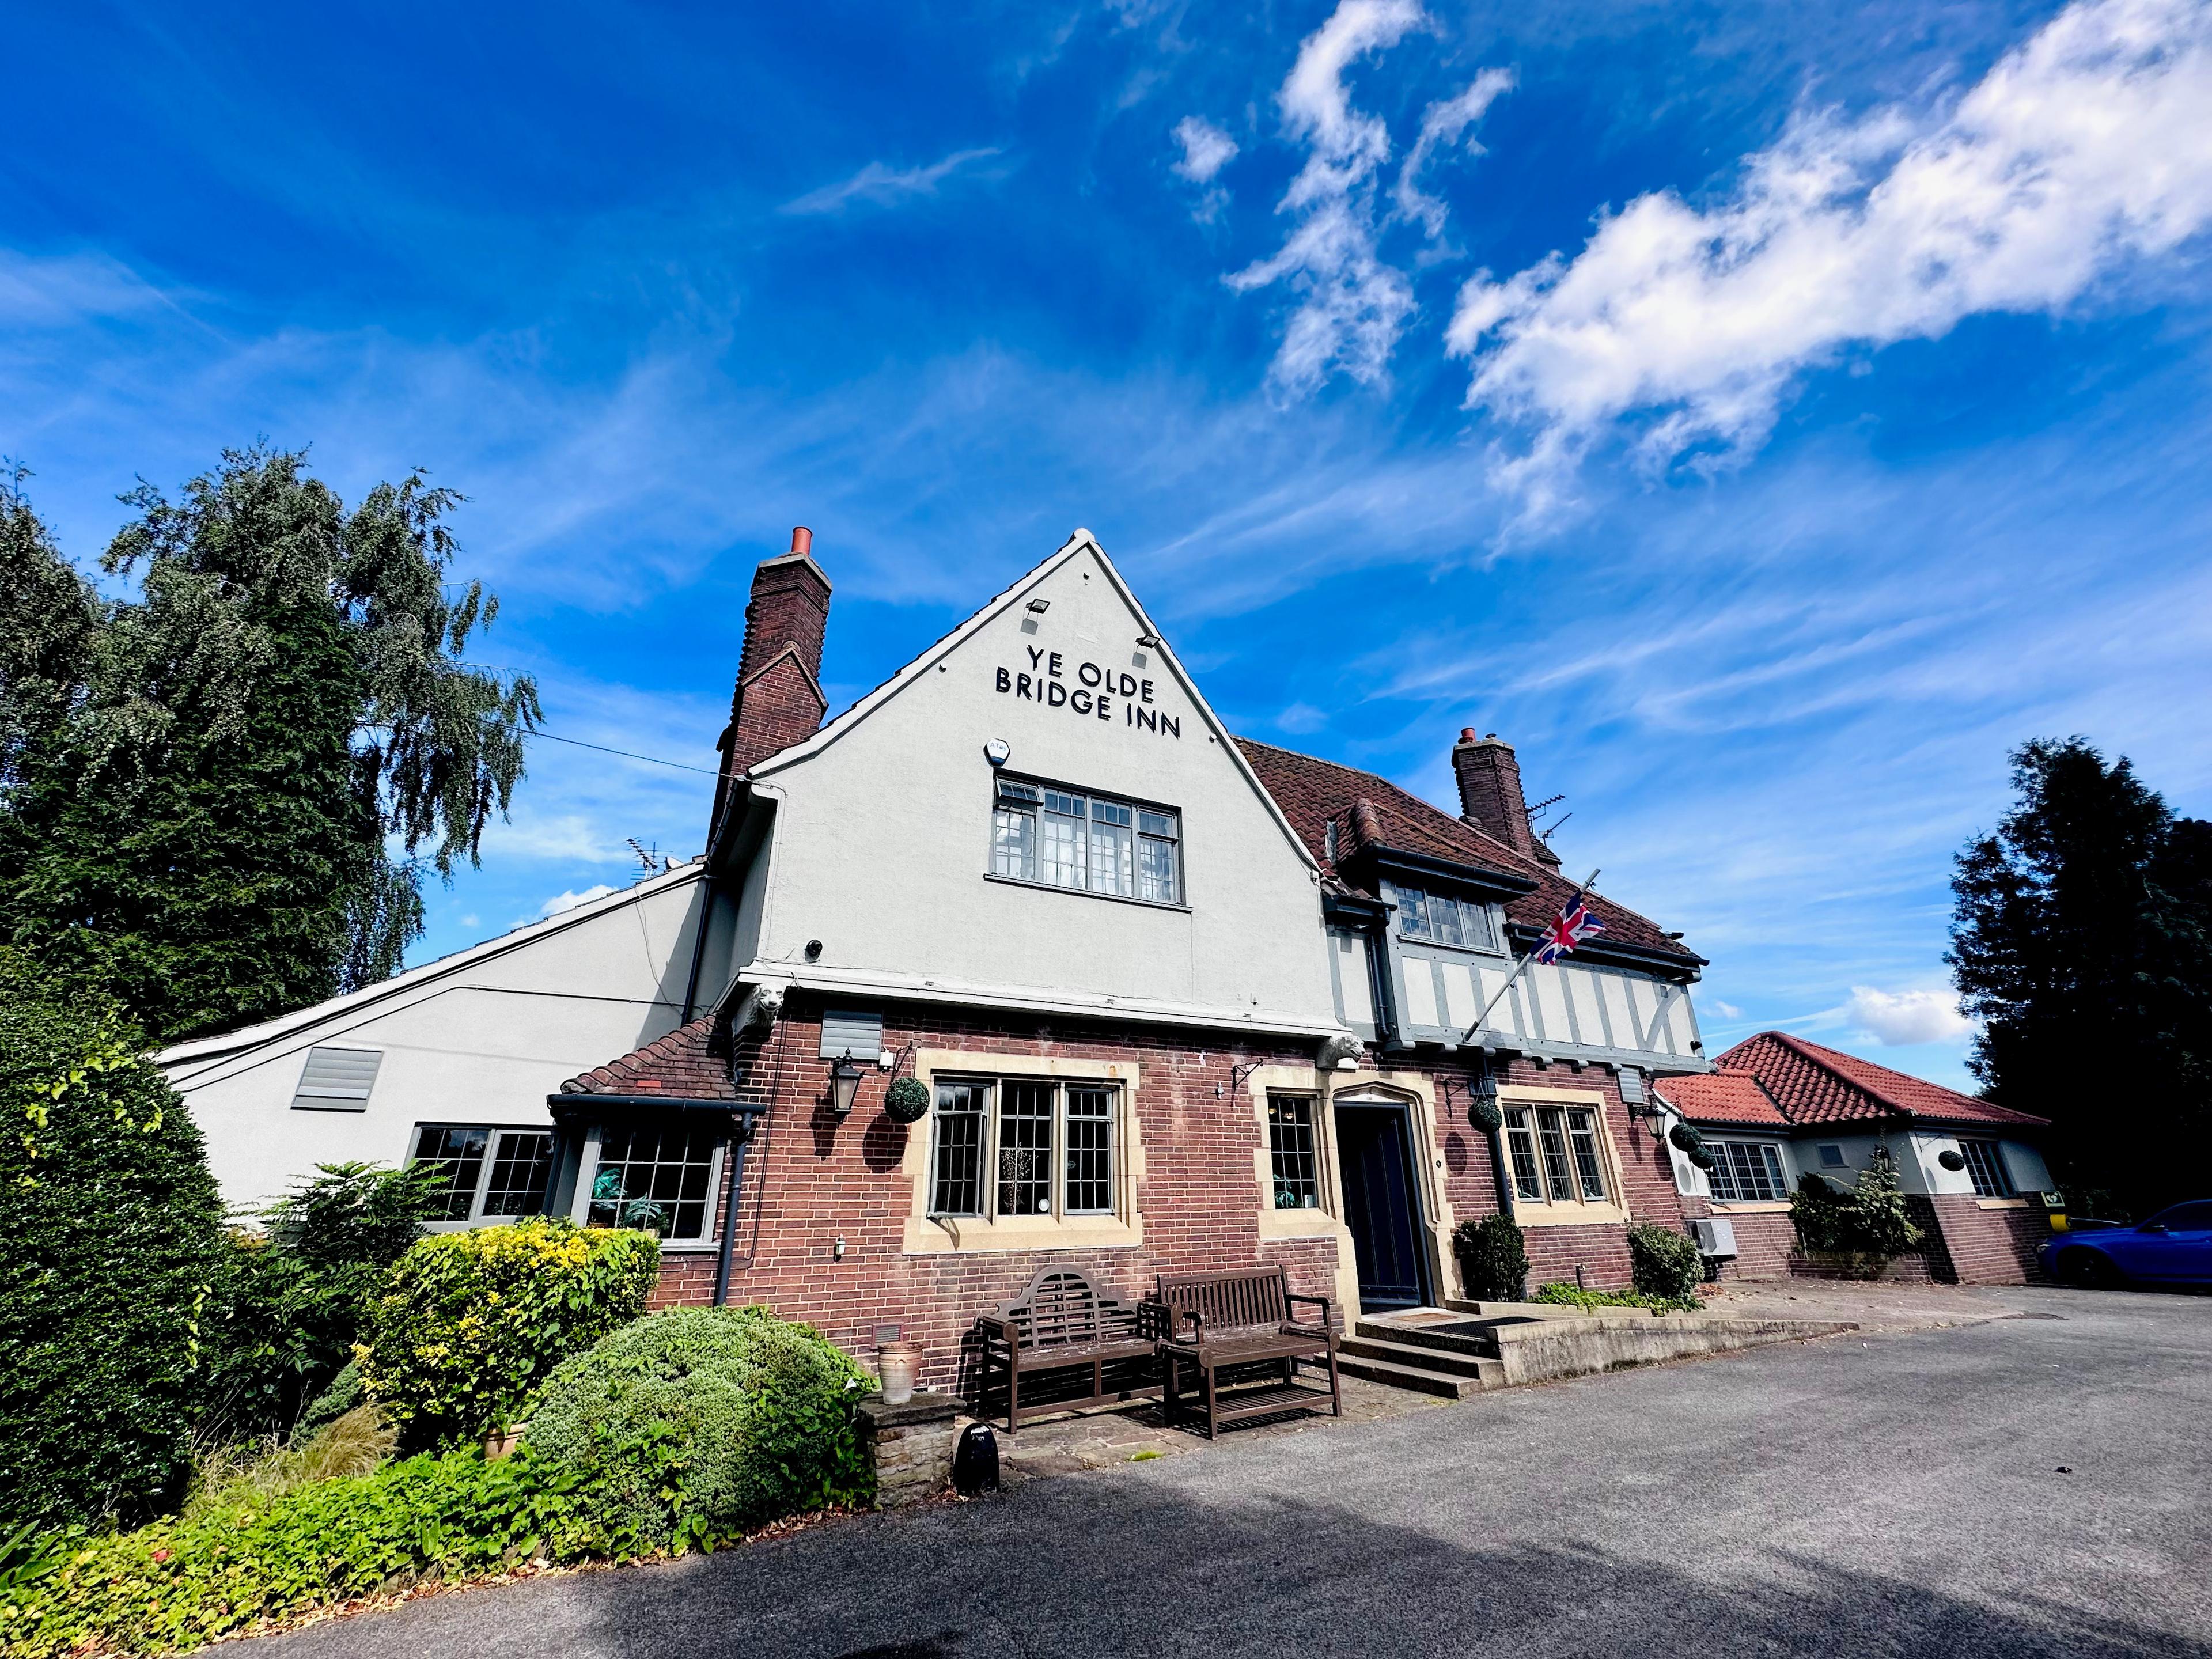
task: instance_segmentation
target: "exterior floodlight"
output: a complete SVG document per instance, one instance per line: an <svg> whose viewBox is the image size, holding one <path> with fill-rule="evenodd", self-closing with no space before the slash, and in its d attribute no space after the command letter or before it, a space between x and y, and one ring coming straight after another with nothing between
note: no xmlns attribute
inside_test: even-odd
<svg viewBox="0 0 2212 1659"><path fill-rule="evenodd" d="M1027 609L1030 613L1042 614L1048 610L1049 601L1042 598L1034 598L1028 601Z"/></svg>
<svg viewBox="0 0 2212 1659"><path fill-rule="evenodd" d="M831 1070L831 1103L834 1112L840 1117L849 1115L854 1107L859 1085L864 1074L864 1069L853 1060L848 1050L842 1055Z"/></svg>
<svg viewBox="0 0 2212 1659"><path fill-rule="evenodd" d="M1147 648L1158 648L1162 643L1160 637L1150 632L1139 635L1136 643L1140 647Z"/></svg>

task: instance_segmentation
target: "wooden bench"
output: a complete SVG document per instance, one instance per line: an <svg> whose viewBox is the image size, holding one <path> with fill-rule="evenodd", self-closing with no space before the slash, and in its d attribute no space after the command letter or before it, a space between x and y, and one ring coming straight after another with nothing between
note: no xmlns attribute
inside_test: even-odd
<svg viewBox="0 0 2212 1659"><path fill-rule="evenodd" d="M1083 1273L1068 1267L1049 1267L1038 1273L1020 1294L976 1321L981 1337L978 1407L987 1414L994 1374L1005 1375L1006 1432L1013 1436L1021 1420L1121 1400L1158 1395L1156 1366L1159 1310L1152 1303L1125 1304L1101 1297ZM1059 1397L1024 1407L1020 1399L1024 1376L1081 1369L1090 1371L1089 1397ZM1147 1361L1144 1382L1109 1388L1106 1366L1132 1361Z"/></svg>
<svg viewBox="0 0 2212 1659"><path fill-rule="evenodd" d="M1214 1438L1222 1422L1315 1407L1327 1398L1334 1415L1342 1412L1330 1299L1291 1293L1283 1267L1202 1274L1160 1275L1156 1291L1165 1329L1159 1348L1165 1365L1164 1408L1171 1425L1180 1413L1181 1368L1194 1365L1204 1387L1208 1438ZM1272 1387L1240 1390L1224 1398L1218 1391L1218 1373L1224 1369L1269 1363L1281 1364L1281 1381ZM1325 1364L1328 1379L1328 1393L1299 1383L1297 1367L1304 1361ZM1297 1304L1316 1308L1318 1316L1304 1322L1293 1316Z"/></svg>

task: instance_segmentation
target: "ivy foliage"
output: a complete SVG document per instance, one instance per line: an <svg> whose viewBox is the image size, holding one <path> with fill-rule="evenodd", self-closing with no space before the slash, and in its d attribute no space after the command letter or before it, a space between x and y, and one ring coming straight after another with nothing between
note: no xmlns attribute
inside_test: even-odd
<svg viewBox="0 0 2212 1659"><path fill-rule="evenodd" d="M421 878L474 860L489 815L507 810L540 710L534 683L462 664L471 638L497 611L477 583L449 592L445 576L457 549L446 521L462 498L415 475L373 488L354 508L307 472L303 452L234 450L173 500L145 483L124 499L136 512L100 561L109 576L137 578L136 594L102 602L64 558L23 498L20 472L0 491L0 570L12 603L0 609L0 933L60 973L117 998L162 1042L263 1019L389 975L422 927Z"/></svg>
<svg viewBox="0 0 2212 1659"><path fill-rule="evenodd" d="M855 1363L808 1326L783 1322L764 1307L678 1310L652 1316L612 1334L555 1370L532 1409L528 1443L555 1467L570 1470L592 1491L610 1546L622 1552L709 1547L763 1520L790 1512L866 1502L873 1492L873 1465L854 1419L853 1402L873 1384Z"/></svg>
<svg viewBox="0 0 2212 1659"><path fill-rule="evenodd" d="M1971 1064L1991 1100L2052 1121L2046 1146L2061 1183L2100 1213L2144 1213L2212 1188L2212 822L2176 816L2124 757L2109 763L2082 738L2030 742L2013 753L2015 804L1994 833L1977 837L1957 856L1950 962L1963 1009L1980 1023ZM2093 1050L2112 1074L2156 1080L2152 1087L2087 1089L2079 1086L2080 1056Z"/></svg>
<svg viewBox="0 0 2212 1659"><path fill-rule="evenodd" d="M562 1360L641 1316L659 1271L659 1243L641 1231L577 1227L563 1218L532 1218L515 1224L425 1237L410 1247L392 1269L385 1291L372 1301L359 1361L366 1393L398 1427L405 1447L425 1449L460 1445L516 1423L540 1382Z"/></svg>
<svg viewBox="0 0 2212 1659"><path fill-rule="evenodd" d="M1645 1223L1630 1227L1626 1234L1633 1286L1639 1293L1678 1305L1697 1307L1697 1291L1705 1277L1705 1263L1694 1241L1680 1231Z"/></svg>
<svg viewBox="0 0 2212 1659"><path fill-rule="evenodd" d="M1510 1301L1521 1299L1530 1266L1522 1231L1510 1218L1494 1213L1479 1222L1463 1221L1454 1231L1454 1249L1461 1265L1468 1297L1478 1301Z"/></svg>
<svg viewBox="0 0 2212 1659"><path fill-rule="evenodd" d="M0 1237L8 1242L7 1269L0 1277L0 1527L138 1519L178 1495L188 1471L188 1433L206 1376L206 1310L221 1292L227 1260L223 1212L197 1127L162 1075L143 1055L143 1038L112 1006L61 994L23 954L0 946Z"/></svg>

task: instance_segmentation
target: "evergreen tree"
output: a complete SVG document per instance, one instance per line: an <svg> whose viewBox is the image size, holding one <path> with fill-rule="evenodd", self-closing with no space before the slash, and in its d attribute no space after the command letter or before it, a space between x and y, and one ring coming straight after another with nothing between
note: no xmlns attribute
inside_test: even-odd
<svg viewBox="0 0 2212 1659"><path fill-rule="evenodd" d="M2054 1172L2078 1204L2110 1205L2137 1214L2212 1188L2212 823L2176 817L2124 757L2110 764L2083 738L2032 741L2014 754L2016 805L1994 834L1972 841L1957 859L1951 964L1964 1007L1984 1024L1971 1062L1991 1100L2051 1119Z"/></svg>
<svg viewBox="0 0 2212 1659"><path fill-rule="evenodd" d="M137 511L101 561L109 575L141 577L136 596L98 604L31 514L16 479L0 504L0 575L36 600L0 620L0 931L61 977L118 998L163 1042L265 1018L389 975L422 927L421 876L474 860L489 814L507 810L539 707L528 677L506 681L459 659L497 607L476 583L449 595L443 580L456 548L444 520L461 498L416 476L374 487L353 510L304 469L304 454L259 447L231 453L173 501L148 484L123 498Z"/></svg>

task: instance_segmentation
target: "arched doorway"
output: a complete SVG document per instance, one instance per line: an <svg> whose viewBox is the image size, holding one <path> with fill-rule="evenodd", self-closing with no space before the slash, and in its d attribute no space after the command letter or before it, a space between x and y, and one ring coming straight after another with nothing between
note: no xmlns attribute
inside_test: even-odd
<svg viewBox="0 0 2212 1659"><path fill-rule="evenodd" d="M1342 1196L1342 1217L1352 1237L1363 1310L1419 1306L1431 1300L1430 1274L1420 1243L1420 1198L1413 1165L1414 1127L1407 1103L1391 1096L1365 1094L1333 1103Z"/></svg>

